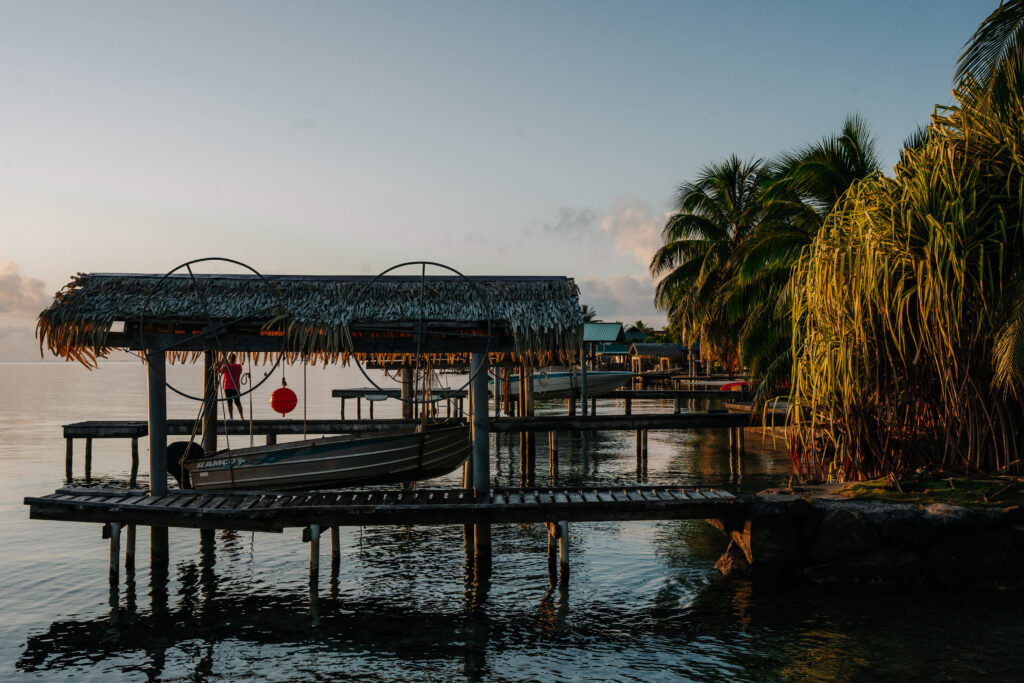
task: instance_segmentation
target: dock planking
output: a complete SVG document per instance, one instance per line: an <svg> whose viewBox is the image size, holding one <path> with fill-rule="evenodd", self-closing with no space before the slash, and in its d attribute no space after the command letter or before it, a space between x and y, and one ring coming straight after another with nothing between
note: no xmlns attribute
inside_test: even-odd
<svg viewBox="0 0 1024 683"><path fill-rule="evenodd" d="M170 491L164 496L149 496L141 490L64 488L46 496L25 498L32 519L147 525L190 528L205 528L279 532L292 527L325 526L355 526L381 524L420 525L569 521L573 522L719 518L742 514L746 506L744 500L725 490L647 485L634 487L568 488L551 487L494 489L489 495L476 496L471 490L447 489L419 489L411 491L340 491L306 494L226 491L222 492Z"/></svg>

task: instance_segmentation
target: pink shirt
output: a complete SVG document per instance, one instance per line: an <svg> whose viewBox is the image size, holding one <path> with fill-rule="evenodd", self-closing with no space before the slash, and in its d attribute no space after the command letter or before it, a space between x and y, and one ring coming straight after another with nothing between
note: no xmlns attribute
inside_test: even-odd
<svg viewBox="0 0 1024 683"><path fill-rule="evenodd" d="M242 365L235 363L229 363L220 368L223 375L223 389L233 389L240 392L240 379L242 372Z"/></svg>

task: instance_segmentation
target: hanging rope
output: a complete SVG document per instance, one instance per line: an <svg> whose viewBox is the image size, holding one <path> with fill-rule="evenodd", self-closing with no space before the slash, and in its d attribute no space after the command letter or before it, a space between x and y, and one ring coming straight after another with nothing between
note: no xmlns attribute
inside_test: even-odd
<svg viewBox="0 0 1024 683"><path fill-rule="evenodd" d="M307 366L305 357L303 357L303 434L304 440L307 439Z"/></svg>
<svg viewBox="0 0 1024 683"><path fill-rule="evenodd" d="M249 434L250 448L254 447L254 424L252 391L248 392L249 402ZM243 386L248 384L251 385L251 358L249 354L247 354L247 372L241 377L241 382Z"/></svg>

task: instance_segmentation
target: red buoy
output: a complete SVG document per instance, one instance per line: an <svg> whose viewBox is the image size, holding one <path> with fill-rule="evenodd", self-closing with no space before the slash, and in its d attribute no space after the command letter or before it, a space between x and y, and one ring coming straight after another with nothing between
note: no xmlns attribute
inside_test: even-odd
<svg viewBox="0 0 1024 683"><path fill-rule="evenodd" d="M270 398L270 404L273 410L279 413L283 416L295 409L297 405L297 396L291 389L287 388L286 382L282 378L282 386L274 391Z"/></svg>

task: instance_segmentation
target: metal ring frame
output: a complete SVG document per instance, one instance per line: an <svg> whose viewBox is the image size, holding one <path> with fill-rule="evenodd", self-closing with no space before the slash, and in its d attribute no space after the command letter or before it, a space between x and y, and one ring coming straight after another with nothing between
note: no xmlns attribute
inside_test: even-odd
<svg viewBox="0 0 1024 683"><path fill-rule="evenodd" d="M282 309L278 289L259 272L245 263L225 257L205 257L185 262L163 275L145 300L139 318L139 339L145 357L147 353L144 329L145 313L155 292L166 279L183 268L187 270L192 284L203 305L205 315L210 329L195 335L190 335L176 343L155 351L165 352L179 344L212 335L216 343L217 350L223 357L224 351L217 333L217 327L223 328L240 319L214 325L207 300L199 286L191 267L193 264L211 261L220 261L230 263L244 268L256 275L271 288L275 295L278 310ZM275 363L259 382L255 384L250 383L249 389L238 394L238 398L249 394L266 382L280 364L285 351L286 337L282 337L282 348ZM166 373L161 378L167 388L179 395L195 401L206 401L205 397L198 397L178 389L167 380ZM215 397L218 402L232 400L236 397Z"/></svg>
<svg viewBox="0 0 1024 683"><path fill-rule="evenodd" d="M353 305L354 310L358 307L369 288L387 274L399 268L416 265L421 266L420 281L420 301L419 316L415 333L417 345L415 355L416 361L414 373L419 371L422 339L425 333L424 302L426 267L431 266L450 271L469 284L474 285L482 293L487 315L487 332L484 353L489 353L492 328L490 293L456 269L441 263L430 261L407 261L384 270L363 286ZM462 391L471 384L477 373L471 373L466 382L456 390L442 390L442 395L425 400L418 399L415 395L411 398L397 397L400 401L413 404L437 403L450 397L451 393ZM386 393L368 374L359 360L355 357L356 365L365 378L379 391Z"/></svg>

